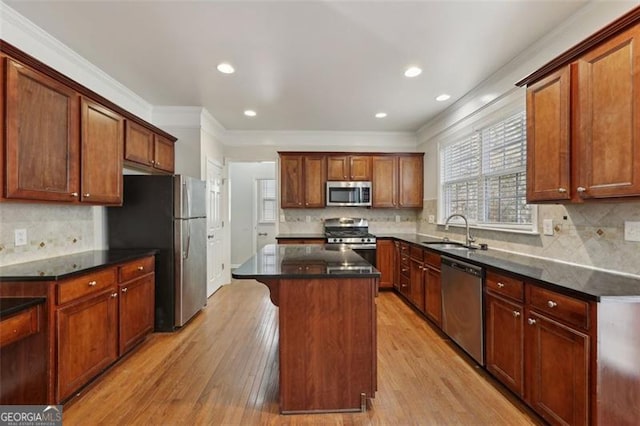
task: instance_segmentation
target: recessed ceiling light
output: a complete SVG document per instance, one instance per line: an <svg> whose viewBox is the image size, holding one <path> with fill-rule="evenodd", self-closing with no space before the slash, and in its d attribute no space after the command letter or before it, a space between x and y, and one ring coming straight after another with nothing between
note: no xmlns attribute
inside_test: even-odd
<svg viewBox="0 0 640 426"><path fill-rule="evenodd" d="M387 113L383 112L379 112L375 114L375 117L378 118L385 118L387 115Z"/></svg>
<svg viewBox="0 0 640 426"><path fill-rule="evenodd" d="M413 66L406 69L404 74L405 76L410 78L415 77L421 74L422 73L422 69L418 67L414 66Z"/></svg>
<svg viewBox="0 0 640 426"><path fill-rule="evenodd" d="M257 115L255 111L251 110L245 110L243 114L249 117L255 117Z"/></svg>
<svg viewBox="0 0 640 426"><path fill-rule="evenodd" d="M445 101L449 99L450 99L450 95L446 94L442 94L436 97L436 101L443 102L441 101Z"/></svg>
<svg viewBox="0 0 640 426"><path fill-rule="evenodd" d="M222 73L227 74L231 74L235 72L235 70L233 66L231 64L227 63L221 63L217 66L217 70Z"/></svg>

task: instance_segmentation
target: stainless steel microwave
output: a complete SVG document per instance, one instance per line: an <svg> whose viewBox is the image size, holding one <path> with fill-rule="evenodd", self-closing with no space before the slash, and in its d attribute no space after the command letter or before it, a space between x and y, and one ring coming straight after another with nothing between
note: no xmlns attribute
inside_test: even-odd
<svg viewBox="0 0 640 426"><path fill-rule="evenodd" d="M371 182L365 181L349 181L331 182L332 181L326 183L326 206L371 206Z"/></svg>

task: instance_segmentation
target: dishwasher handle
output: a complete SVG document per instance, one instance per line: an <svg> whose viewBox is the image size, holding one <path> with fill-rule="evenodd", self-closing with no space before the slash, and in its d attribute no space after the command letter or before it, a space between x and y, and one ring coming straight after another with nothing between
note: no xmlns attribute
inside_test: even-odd
<svg viewBox="0 0 640 426"><path fill-rule="evenodd" d="M482 277L482 268L477 266L465 263L455 259L443 256L441 258L441 264L460 271L480 277Z"/></svg>

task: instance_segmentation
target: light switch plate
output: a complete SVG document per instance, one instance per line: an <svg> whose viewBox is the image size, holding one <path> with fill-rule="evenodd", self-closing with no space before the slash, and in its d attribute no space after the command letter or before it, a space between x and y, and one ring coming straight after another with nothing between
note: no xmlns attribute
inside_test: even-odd
<svg viewBox="0 0 640 426"><path fill-rule="evenodd" d="M14 233L15 241L15 246L22 246L27 244L27 233L26 229L15 229Z"/></svg>
<svg viewBox="0 0 640 426"><path fill-rule="evenodd" d="M400 215L395 215L395 219L396 223L399 223L401 218L400 219Z"/></svg>
<svg viewBox="0 0 640 426"><path fill-rule="evenodd" d="M435 216L433 215L429 215L428 218L428 223L433 224L435 223Z"/></svg>
<svg viewBox="0 0 640 426"><path fill-rule="evenodd" d="M633 241L640 242L640 222L634 221L625 221L624 239L627 241Z"/></svg>
<svg viewBox="0 0 640 426"><path fill-rule="evenodd" d="M553 224L553 220L551 219L544 219L543 222L543 233L544 235L553 236L554 234Z"/></svg>

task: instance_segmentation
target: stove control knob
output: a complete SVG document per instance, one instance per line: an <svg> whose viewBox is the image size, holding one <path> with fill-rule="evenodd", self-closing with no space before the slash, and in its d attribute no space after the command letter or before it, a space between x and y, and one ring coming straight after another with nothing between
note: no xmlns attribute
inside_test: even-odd
<svg viewBox="0 0 640 426"><path fill-rule="evenodd" d="M363 238L362 237L361 242L365 242L365 238Z"/></svg>
<svg viewBox="0 0 640 426"><path fill-rule="evenodd" d="M343 240L344 239L340 238L339 237L338 242L343 242Z"/></svg>

